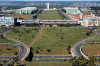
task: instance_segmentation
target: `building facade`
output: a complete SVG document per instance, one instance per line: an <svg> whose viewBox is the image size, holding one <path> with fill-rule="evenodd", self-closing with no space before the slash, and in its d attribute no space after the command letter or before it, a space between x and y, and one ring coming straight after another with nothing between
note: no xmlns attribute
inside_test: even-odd
<svg viewBox="0 0 100 66"><path fill-rule="evenodd" d="M49 11L49 3L46 3L46 7Z"/></svg>
<svg viewBox="0 0 100 66"><path fill-rule="evenodd" d="M17 9L17 14L31 14L32 12L33 11L37 9L36 7L24 7L26 8Z"/></svg>
<svg viewBox="0 0 100 66"><path fill-rule="evenodd" d="M74 14L78 13L79 10L78 7L72 8L74 7L66 7L62 8L67 11L65 12L68 13Z"/></svg>
<svg viewBox="0 0 100 66"><path fill-rule="evenodd" d="M17 17L0 17L0 25L3 26L1 25L8 26L15 25L17 22Z"/></svg>

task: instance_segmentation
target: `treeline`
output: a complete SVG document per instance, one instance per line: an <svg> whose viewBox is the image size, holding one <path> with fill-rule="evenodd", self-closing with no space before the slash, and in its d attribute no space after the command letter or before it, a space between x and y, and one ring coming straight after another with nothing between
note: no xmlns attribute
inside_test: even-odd
<svg viewBox="0 0 100 66"><path fill-rule="evenodd" d="M35 26L39 27L39 24L35 23L31 24L26 24L23 26L28 27L35 27Z"/></svg>
<svg viewBox="0 0 100 66"><path fill-rule="evenodd" d="M63 27L76 27L78 25L76 24L59 24L56 26Z"/></svg>
<svg viewBox="0 0 100 66"><path fill-rule="evenodd" d="M60 10L65 13L66 13L66 10L62 9Z"/></svg>

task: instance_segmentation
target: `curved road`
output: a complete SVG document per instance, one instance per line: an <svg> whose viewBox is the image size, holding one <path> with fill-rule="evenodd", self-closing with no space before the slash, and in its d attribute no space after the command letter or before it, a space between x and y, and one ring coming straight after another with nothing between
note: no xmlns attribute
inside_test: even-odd
<svg viewBox="0 0 100 66"><path fill-rule="evenodd" d="M21 42L10 38L5 36L5 33L10 30L11 30L11 28L7 28L9 29L0 30L0 34L2 34L4 38L5 38L14 42L18 43L20 45L18 45L20 48L20 52L15 56L18 57L20 58L18 59L24 60L27 56L28 55L30 50L25 44ZM4 65L4 66L8 66L6 65L8 64ZM13 61L9 62L12 63L12 62Z"/></svg>
<svg viewBox="0 0 100 66"><path fill-rule="evenodd" d="M92 37L89 38L79 42L74 46L72 50L72 54L74 54L75 56L80 57L80 56L83 56L85 59L89 59L82 53L81 48L82 45L84 45L83 43L91 39L95 38L96 37L100 35L100 31L98 30L95 31L96 32L96 35ZM93 30L94 31L94 30ZM87 44L88 44L88 43Z"/></svg>

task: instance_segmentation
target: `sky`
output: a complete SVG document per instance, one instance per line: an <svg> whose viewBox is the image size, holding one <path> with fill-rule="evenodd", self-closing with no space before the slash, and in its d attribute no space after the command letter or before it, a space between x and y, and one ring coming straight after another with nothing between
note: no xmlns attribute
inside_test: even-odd
<svg viewBox="0 0 100 66"><path fill-rule="evenodd" d="M1 1L100 1L100 0L0 0Z"/></svg>

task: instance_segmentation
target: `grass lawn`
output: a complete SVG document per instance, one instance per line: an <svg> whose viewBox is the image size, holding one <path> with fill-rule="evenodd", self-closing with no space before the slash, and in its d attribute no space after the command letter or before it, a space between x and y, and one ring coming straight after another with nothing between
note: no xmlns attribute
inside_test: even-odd
<svg viewBox="0 0 100 66"><path fill-rule="evenodd" d="M63 17L62 18L62 14L59 14L58 11L42 11L42 13L40 14L38 14L37 19L63 19L61 18L65 19L67 18Z"/></svg>
<svg viewBox="0 0 100 66"><path fill-rule="evenodd" d="M67 55L68 55L68 50L66 50L68 45L72 46L78 42L84 39L85 38L87 38L91 36L95 35L95 32L94 32L89 36L86 35L86 33L88 30L84 28L70 28L72 27L64 28L59 28L61 27L55 28L45 28L44 26L43 31L43 33L42 34L32 46L33 47L33 51L32 49L34 55L37 55L36 52L37 49L39 51L39 55L43 55L41 54L46 55L64 55L62 54ZM52 51L50 52L46 51L49 50L48 49Z"/></svg>
<svg viewBox="0 0 100 66"><path fill-rule="evenodd" d="M93 55L97 55L97 52L100 56L100 44L92 44L94 45L89 44L88 45L84 45L82 46L82 50L85 55L90 55L88 54Z"/></svg>
<svg viewBox="0 0 100 66"><path fill-rule="evenodd" d="M31 17L33 15L10 15L6 17L17 17L18 21L20 17L21 19L22 17L21 21L23 19L27 19Z"/></svg>
<svg viewBox="0 0 100 66"><path fill-rule="evenodd" d="M19 32L20 33L16 33L12 30L6 33L5 35L9 37L20 41L24 43L28 46L37 36L39 34L40 28L36 27L37 28L31 28L33 27L29 28L22 27L24 28L19 27L21 28L16 28ZM28 34L27 31L30 30L30 32ZM35 31L35 29L36 29L36 30Z"/></svg>
<svg viewBox="0 0 100 66"><path fill-rule="evenodd" d="M5 43L9 43L16 44L16 43L7 39L1 37L1 34L0 37L0 44Z"/></svg>
<svg viewBox="0 0 100 66"><path fill-rule="evenodd" d="M92 39L84 43L94 43L92 42L100 43L100 36L97 37Z"/></svg>
<svg viewBox="0 0 100 66"><path fill-rule="evenodd" d="M19 52L19 47L15 46L4 45L0 45L0 56L4 55L5 57L7 55L8 56L12 55L10 54L15 55L15 52ZM1 38L1 34L0 36L0 44L5 43L11 43L16 44L16 43L11 41L4 38ZM7 51L7 49L8 49L8 50Z"/></svg>
<svg viewBox="0 0 100 66"><path fill-rule="evenodd" d="M68 61L64 62L65 61L61 62L60 61L58 62L48 62L44 61L46 62L39 61L35 62L37 61L31 62L25 61L23 62L27 65L25 66L34 66L32 65L37 66L71 66L73 65L69 62Z"/></svg>
<svg viewBox="0 0 100 66"><path fill-rule="evenodd" d="M3 56L1 55L6 56L12 56L10 55L15 56L16 51L18 54L19 52L19 47L15 46L5 45L0 45L0 56Z"/></svg>

